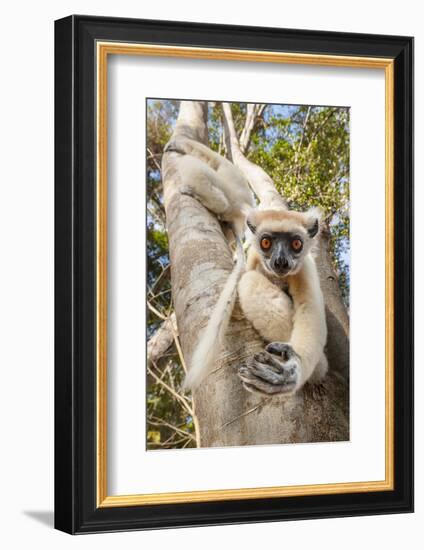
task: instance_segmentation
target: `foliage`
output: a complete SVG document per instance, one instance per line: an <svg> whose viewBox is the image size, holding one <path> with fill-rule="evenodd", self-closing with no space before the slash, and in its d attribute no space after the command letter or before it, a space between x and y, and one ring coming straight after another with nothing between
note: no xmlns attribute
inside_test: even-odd
<svg viewBox="0 0 424 550"><path fill-rule="evenodd" d="M147 299L150 306L162 316L168 317L172 312L171 290L167 235L165 227L165 215L160 167L163 148L169 139L178 113L178 102L172 101L149 100L147 104L147 161L146 184L147 208ZM147 449L188 447L195 446L193 419L188 409L174 396L181 394L181 386L184 374L179 357L174 346L155 363L150 365L147 380ZM163 320L148 308L147 313L147 339L151 338L162 324Z"/></svg>
<svg viewBox="0 0 424 550"><path fill-rule="evenodd" d="M261 118L256 121L247 155L251 161L261 166L271 177L292 208L303 210L315 205L321 209L331 234L331 250L334 265L339 276L339 283L345 301L348 306L349 288L349 114L348 108L309 106L267 105ZM164 318L168 318L173 311L171 294L168 249L160 168L162 151L171 134L178 112L178 102L167 100L148 100L147 107L147 278L149 304L147 334L148 339L155 335ZM181 386L184 375L181 359L174 346L149 368L148 378L147 417L148 449L192 447L196 445L191 399L182 395ZM221 104L209 104L208 124L210 147L225 156ZM236 129L239 136L245 125L247 104L233 103L232 108Z"/></svg>
<svg viewBox="0 0 424 550"><path fill-rule="evenodd" d="M349 290L349 109L334 107L289 106L269 105L264 112L264 122L253 135L248 159L259 165L270 175L278 189L293 209L302 210L315 206L320 208L331 233L331 248L334 265L339 276L339 281L344 300L348 304Z"/></svg>

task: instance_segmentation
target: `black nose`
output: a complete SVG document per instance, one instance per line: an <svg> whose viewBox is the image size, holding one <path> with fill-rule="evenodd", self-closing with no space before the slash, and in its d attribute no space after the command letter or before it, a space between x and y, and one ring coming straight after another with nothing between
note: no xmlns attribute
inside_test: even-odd
<svg viewBox="0 0 424 550"><path fill-rule="evenodd" d="M279 270L281 269L285 269L287 268L289 264L287 259L283 256L279 256L274 259L274 265L275 269Z"/></svg>

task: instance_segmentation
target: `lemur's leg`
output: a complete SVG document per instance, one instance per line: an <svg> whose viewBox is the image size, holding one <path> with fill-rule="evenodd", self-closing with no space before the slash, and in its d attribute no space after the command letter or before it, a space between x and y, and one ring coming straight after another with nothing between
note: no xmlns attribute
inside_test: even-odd
<svg viewBox="0 0 424 550"><path fill-rule="evenodd" d="M257 353L245 366L240 369L239 374L248 390L266 394L291 393L302 387L305 382L309 380L315 383L325 375L328 365L323 351L327 334L324 303L314 260L306 258L301 272L291 277L289 288L293 301L294 314L293 319L293 329L288 342L285 338L276 339L266 347L265 352Z"/></svg>
<svg viewBox="0 0 424 550"><path fill-rule="evenodd" d="M241 307L245 316L264 339L267 342L288 340L292 330L293 307L290 297L271 282L262 274L254 270L250 270L243 275L238 286L238 294Z"/></svg>
<svg viewBox="0 0 424 550"><path fill-rule="evenodd" d="M202 161L215 171L216 171L222 162L224 162L223 157L201 143L181 135L174 135L164 148L164 152L175 152L184 155L190 155Z"/></svg>
<svg viewBox="0 0 424 550"><path fill-rule="evenodd" d="M178 160L177 168L178 167L182 185L179 187L179 191L196 199L208 209L218 215L224 214L230 207L229 203L225 195L220 188L219 176L210 168L201 161L190 155L185 155Z"/></svg>

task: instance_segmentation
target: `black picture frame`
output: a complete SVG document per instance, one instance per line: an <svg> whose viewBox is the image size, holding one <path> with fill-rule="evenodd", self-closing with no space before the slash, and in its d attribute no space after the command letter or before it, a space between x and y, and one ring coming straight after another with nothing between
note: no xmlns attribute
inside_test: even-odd
<svg viewBox="0 0 424 550"><path fill-rule="evenodd" d="M413 512L413 39L409 37L371 35L284 29L141 20L73 15L55 22L55 527L71 534L142 529L255 522ZM395 319L394 362L394 490L356 493L240 500L100 508L96 503L96 185L96 97L96 44L98 40L272 51L349 56L390 58L394 60L394 315Z"/></svg>

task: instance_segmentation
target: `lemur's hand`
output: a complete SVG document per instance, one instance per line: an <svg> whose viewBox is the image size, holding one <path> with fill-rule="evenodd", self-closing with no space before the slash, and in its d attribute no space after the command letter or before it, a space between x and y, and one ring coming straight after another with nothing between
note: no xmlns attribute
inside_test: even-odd
<svg viewBox="0 0 424 550"><path fill-rule="evenodd" d="M239 370L238 374L242 381L245 388L249 391L266 395L291 394L296 390L300 375L301 362L299 357L290 345L286 343L275 342L266 346L265 351L257 353L243 366Z"/></svg>

